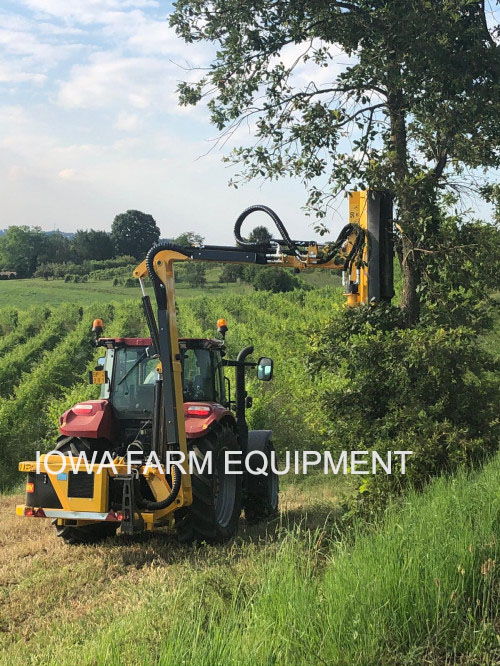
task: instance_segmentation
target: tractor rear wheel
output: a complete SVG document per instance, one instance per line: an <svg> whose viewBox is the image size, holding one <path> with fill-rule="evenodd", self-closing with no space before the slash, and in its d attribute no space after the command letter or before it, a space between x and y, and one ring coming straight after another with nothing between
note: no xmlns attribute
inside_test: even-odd
<svg viewBox="0 0 500 666"><path fill-rule="evenodd" d="M271 470L270 462L271 460L271 452L275 451L272 441L268 440L264 446L262 452L267 459L267 475L262 474L258 475L252 475L247 472L247 485L244 503L244 508L245 518L247 522L252 524L269 518L277 513L278 509L279 483L277 474ZM250 459L250 464L257 470L263 466L262 460L255 462Z"/></svg>
<svg viewBox="0 0 500 666"><path fill-rule="evenodd" d="M201 467L207 453L212 459L212 467L211 474L206 467L201 474L195 467L191 476L192 483L193 501L190 506L179 509L175 514L175 525L179 541L186 543L198 542L219 543L226 541L235 535L241 511L241 474L225 474L225 451L241 451L235 430L229 425L217 425L205 436L188 442L189 451L194 451ZM232 463L232 470L237 469Z"/></svg>
<svg viewBox="0 0 500 666"><path fill-rule="evenodd" d="M96 543L108 537L115 536L119 525L112 522L99 522L81 526L58 526L54 520L57 536L63 538L66 544L71 545ZM92 445L92 441L84 438L72 437L61 437L55 449L67 455L72 455L76 457L84 450L90 459L93 450Z"/></svg>
<svg viewBox="0 0 500 666"><path fill-rule="evenodd" d="M57 441L57 444L54 450L59 451L66 455L71 455L77 457L83 450L90 459L93 451L92 440L78 437L60 436Z"/></svg>

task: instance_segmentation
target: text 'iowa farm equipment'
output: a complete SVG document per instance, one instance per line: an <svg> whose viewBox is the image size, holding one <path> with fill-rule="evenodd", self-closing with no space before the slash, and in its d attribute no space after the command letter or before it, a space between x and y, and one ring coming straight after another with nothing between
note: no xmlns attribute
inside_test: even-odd
<svg viewBox="0 0 500 666"><path fill-rule="evenodd" d="M150 333L150 338L102 338L102 320L93 322L97 346L105 349L90 380L101 385L101 398L76 404L60 417L60 435L55 450L33 461L20 463L19 469L27 473L26 502L16 508L20 516L53 518L57 533L69 543L93 542L117 532L131 534L174 525L180 541L221 542L235 534L242 509L248 521L257 521L275 513L278 505L278 478L269 464L274 455L271 430L248 430L245 413L252 402L245 389L245 371L256 369L258 378L268 382L273 376L273 360L262 356L257 362L249 360L253 347L243 348L235 360L227 360L224 341L227 324L220 318L218 327L222 340L178 338L175 302L174 262L188 261L269 265L298 269L324 268L342 271L347 306L371 303L392 299L392 211L390 198L380 193L360 192L350 194L350 220L335 243L324 244L292 240L276 214L264 206L253 206L240 215L235 226L236 246L179 247L170 243L157 243L133 273L141 286L144 311ZM265 245L253 244L241 237L240 229L248 214L260 210L271 216L281 235ZM148 276L152 281L156 303L156 317L143 285ZM234 401L229 380L224 373L226 367L235 367Z"/></svg>

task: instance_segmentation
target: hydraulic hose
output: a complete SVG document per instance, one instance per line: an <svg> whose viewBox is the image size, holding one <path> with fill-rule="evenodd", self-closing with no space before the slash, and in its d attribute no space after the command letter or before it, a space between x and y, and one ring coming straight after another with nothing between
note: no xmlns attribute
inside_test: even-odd
<svg viewBox="0 0 500 666"><path fill-rule="evenodd" d="M351 267L354 260L362 253L363 243L365 236L365 231L358 224L348 223L341 231L336 241L328 247L330 247L329 252L317 260L317 265L322 265L332 260L352 233L356 233L356 238L350 251L344 262L344 266L343 270L349 270Z"/></svg>
<svg viewBox="0 0 500 666"><path fill-rule="evenodd" d="M181 486L181 472L178 467L174 464L172 474L174 480L170 494L163 501L152 501L144 499L140 490L140 483L136 483L134 489L137 506L148 511L156 511L165 509L173 503L177 497Z"/></svg>
<svg viewBox="0 0 500 666"><path fill-rule="evenodd" d="M236 221L234 229L234 234L237 244L243 247L259 249L268 249L270 244L264 243L255 243L246 239L241 236L241 227L246 218L252 213L260 211L265 213L272 219L281 235L283 241L276 241L281 244L285 244L298 258L300 254L297 244L290 237L283 223L276 213L270 208L264 205L257 204L249 207L240 214Z"/></svg>
<svg viewBox="0 0 500 666"><path fill-rule="evenodd" d="M241 228L244 221L251 213L259 211L264 212L273 220L282 238L277 240L273 239L273 242L286 246L297 258L301 259L299 245L309 245L312 243L305 241L295 241L291 239L283 223L276 213L271 209L264 205L257 204L249 207L240 214L236 221L234 229L234 234L236 242L239 246L258 251L270 250L269 243L255 243L242 237L241 232ZM330 248L327 254L317 260L316 264L321 265L327 263L334 257L351 234L356 233L356 238L350 251L344 262L344 270L349 270L356 259L359 259L365 237L365 232L358 224L348 223L341 231L337 239L334 243L330 244Z"/></svg>

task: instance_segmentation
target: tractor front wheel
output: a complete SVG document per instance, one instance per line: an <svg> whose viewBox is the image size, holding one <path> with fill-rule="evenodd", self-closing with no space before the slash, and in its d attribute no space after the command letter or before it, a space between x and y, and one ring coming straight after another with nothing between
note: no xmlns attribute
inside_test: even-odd
<svg viewBox="0 0 500 666"><path fill-rule="evenodd" d="M268 519L278 512L279 483L277 474L271 468L271 456L275 450L271 441L268 438L264 445L255 448L267 461L267 467L266 474L251 474L247 471L246 484L246 490L244 502L244 511L246 521L251 524ZM264 466L262 458L259 456L256 461L251 461L252 468L256 471ZM252 445L252 435L255 435L257 440L259 431L254 431L250 433L250 448Z"/></svg>

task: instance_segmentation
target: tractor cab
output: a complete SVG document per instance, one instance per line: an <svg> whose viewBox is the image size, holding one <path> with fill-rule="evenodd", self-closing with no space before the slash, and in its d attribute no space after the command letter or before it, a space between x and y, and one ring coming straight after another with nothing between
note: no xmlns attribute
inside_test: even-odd
<svg viewBox="0 0 500 666"><path fill-rule="evenodd" d="M102 380L100 398L110 401L116 418L122 420L134 420L149 419L151 415L155 382L159 380L159 362L152 349L151 338L100 338L97 345L106 347L106 355L98 359L98 365L95 371L91 373L91 381L95 384L95 378ZM224 345L222 341L206 339L179 339L182 370L184 402L206 401L224 405L226 400L223 367Z"/></svg>
<svg viewBox="0 0 500 666"><path fill-rule="evenodd" d="M122 455L132 443L140 445L146 454L151 450L153 413L155 402L155 388L160 379L160 367L158 358L154 354L151 338L97 338L96 345L104 348L105 354L99 358L95 369L89 373L90 384L99 384L101 388L99 399L79 403L60 416L60 431L62 436L85 438L94 442L93 448L110 451ZM225 389L229 382L224 375L224 344L223 340L180 338L179 342L182 377L184 408L187 436L193 438L203 435L213 419L225 415L233 419L230 401Z"/></svg>

